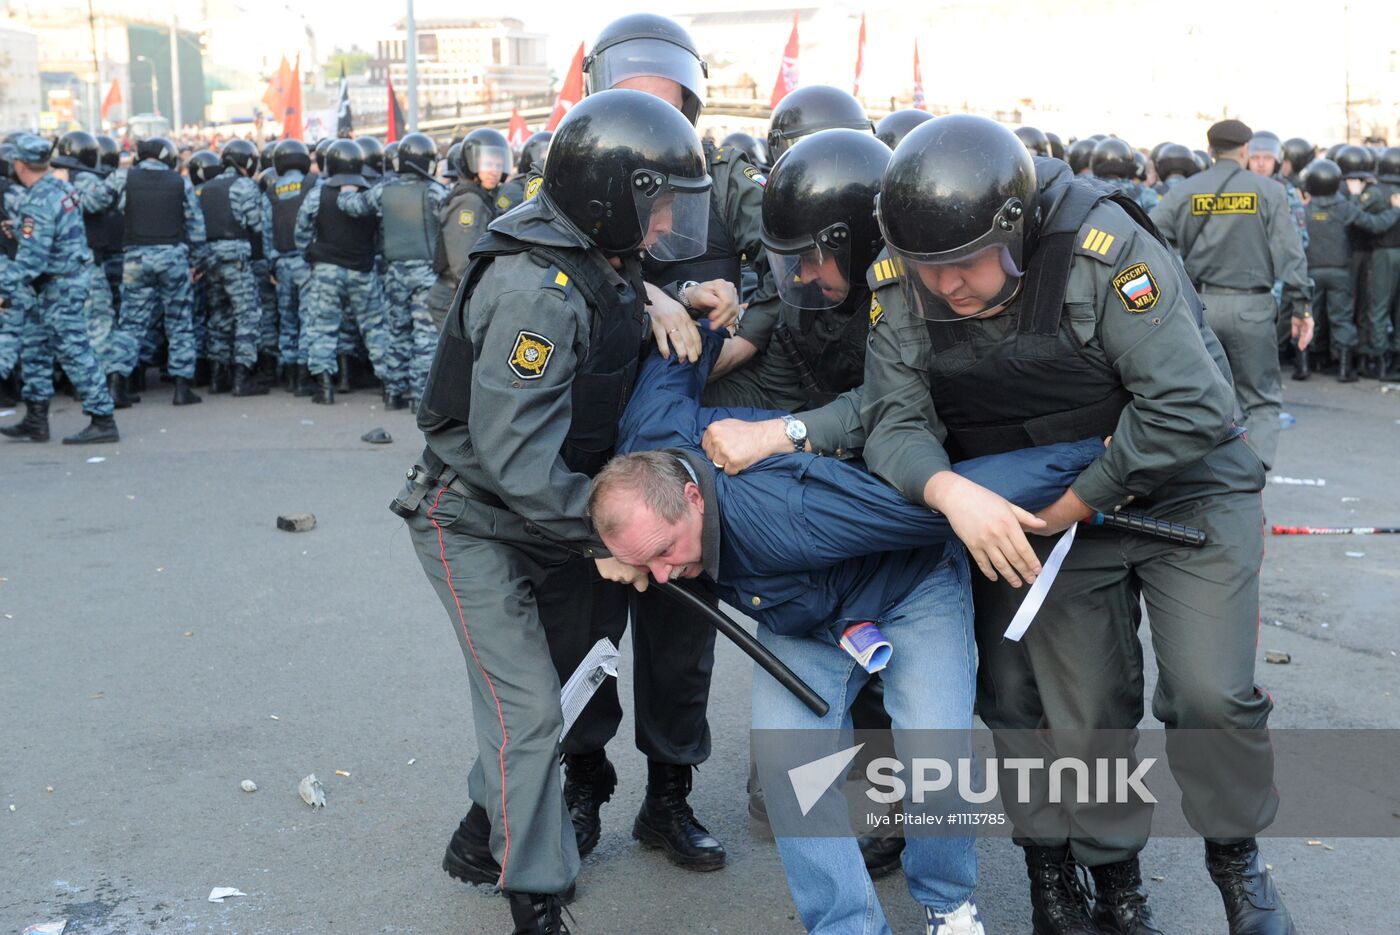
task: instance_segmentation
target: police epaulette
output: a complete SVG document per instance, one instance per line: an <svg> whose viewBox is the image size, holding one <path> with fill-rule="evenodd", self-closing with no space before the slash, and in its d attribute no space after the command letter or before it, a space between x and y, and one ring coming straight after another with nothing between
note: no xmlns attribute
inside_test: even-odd
<svg viewBox="0 0 1400 935"><path fill-rule="evenodd" d="M557 290L566 297L573 287L570 277L558 267L552 265L547 268L543 288Z"/></svg>
<svg viewBox="0 0 1400 935"><path fill-rule="evenodd" d="M1075 247L1075 254L1088 256L1110 265L1116 262L1126 240L1124 236L1111 233L1086 222L1076 234Z"/></svg>
<svg viewBox="0 0 1400 935"><path fill-rule="evenodd" d="M890 256L888 249L884 249L878 256L867 272L867 280L869 288L873 291L897 281L904 270L903 262L898 258Z"/></svg>
<svg viewBox="0 0 1400 935"><path fill-rule="evenodd" d="M715 149L712 159L712 163L717 164L724 162L725 152L725 147L719 147Z"/></svg>

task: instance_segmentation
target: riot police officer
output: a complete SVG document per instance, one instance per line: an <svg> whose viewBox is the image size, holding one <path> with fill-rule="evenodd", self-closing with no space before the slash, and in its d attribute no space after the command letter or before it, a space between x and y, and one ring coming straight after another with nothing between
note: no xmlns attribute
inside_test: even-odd
<svg viewBox="0 0 1400 935"><path fill-rule="evenodd" d="M1253 683L1264 470L1231 422L1235 404L1220 352L1175 257L1132 202L1092 181L1068 179L1057 161L1034 162L1014 133L983 117L939 117L912 132L895 154L883 179L877 218L898 268L875 287L883 314L870 333L863 393L866 464L912 500L945 513L981 571L973 583L979 662L979 710L1005 755L1023 755L1019 738L1047 739L1040 729L1135 728L1142 716L1142 672L1134 638L1144 598L1161 664L1153 711L1170 728L1228 728L1231 764L1192 769L1172 758L1190 815L1216 817L1197 826L1208 837L1225 821L1242 834L1207 840L1207 864L1226 904L1232 934L1292 931L1251 834L1268 826L1277 807L1265 724L1272 703ZM1137 862L1151 820L1146 806L1124 806L1110 840L1064 830L1084 827L1080 804L1050 805L1042 775L1026 787L1032 801L1005 802L1028 861L1035 930L1040 933L1160 932L1151 917ZM1113 442L1057 502L1034 517L949 471L949 460L1110 433ZM1019 643L1002 636L1052 544L1047 537L1028 544L1023 531L1056 534L1096 511L1113 511L1131 502L1154 515L1208 529L1213 548L1183 550L1173 543L1089 529L1079 533L1033 623ZM1098 890L1092 916L1071 867L1088 865ZM1055 734L1056 754L1096 758L1077 737ZM1129 739L1113 755L1132 756Z"/></svg>
<svg viewBox="0 0 1400 935"><path fill-rule="evenodd" d="M756 138L751 134L741 131L735 131L725 136L720 143L720 148L729 148L742 153L751 163L766 174L771 168L772 161L769 156L765 142Z"/></svg>
<svg viewBox="0 0 1400 935"><path fill-rule="evenodd" d="M526 200L526 187L531 177L539 173L542 169L552 135L551 131L538 131L529 137L522 148L516 163L516 170L510 179L501 185L496 195L496 207L499 213L503 213Z"/></svg>
<svg viewBox="0 0 1400 935"><path fill-rule="evenodd" d="M295 240L296 219L301 205L315 186L310 175L311 155L302 141L287 139L278 143L273 156L273 168L277 180L268 190L264 216L264 240L268 245L276 281L276 299L278 318L278 357L287 381L286 388L296 396L307 396L312 392L307 360L307 339L302 312L302 299L310 274L303 252Z"/></svg>
<svg viewBox="0 0 1400 935"><path fill-rule="evenodd" d="M1168 143L1160 148L1155 158L1155 169L1159 179L1156 189L1159 195L1165 195L1183 180L1197 174L1199 168L1190 150L1182 144Z"/></svg>
<svg viewBox="0 0 1400 935"><path fill-rule="evenodd" d="M555 132L537 196L496 222L480 241L449 313L417 417L428 445L394 509L406 518L423 568L439 594L467 658L479 755L468 779L473 807L450 844L444 867L470 881L497 884L509 895L517 933L564 933L559 905L579 871L579 843L559 784L560 682L546 634L552 629L588 629L595 602L618 606L623 598L614 581L635 581L644 574L607 558L585 512L590 477L608 460L616 435L616 418L633 379L643 336L645 291L636 257L642 249L679 257L703 247L709 179L699 141L683 115L650 95L620 90L592 94L573 107Z"/></svg>
<svg viewBox="0 0 1400 935"><path fill-rule="evenodd" d="M393 369L381 284L375 272L379 226L377 218L350 217L338 207L338 196L343 186L369 187L361 172L363 161L361 148L352 140L339 139L329 144L324 158L325 176L317 185L313 197L304 198L296 216L294 240L311 268L302 306L308 319L303 331L307 339L308 369L316 388L311 402L326 405L334 403L337 351L343 319L349 315L361 333L375 372L388 394L403 394L403 377Z"/></svg>
<svg viewBox="0 0 1400 935"><path fill-rule="evenodd" d="M1044 132L1035 127L1024 126L1017 129L1015 133L1033 156L1051 157L1049 140Z"/></svg>
<svg viewBox="0 0 1400 935"><path fill-rule="evenodd" d="M776 162L789 147L802 137L825 129L844 128L874 132L874 127L857 99L848 93L827 85L809 85L797 89L786 95L772 112L767 140L770 156Z"/></svg>
<svg viewBox="0 0 1400 935"><path fill-rule="evenodd" d="M933 117L926 111L911 108L893 111L875 125L875 135L892 151L910 130Z"/></svg>
<svg viewBox="0 0 1400 935"><path fill-rule="evenodd" d="M106 375L105 364L111 353L109 339L116 312L105 266L110 258L121 253L123 225L121 214L112 208L102 212L84 212L84 225L92 263L86 267L89 285L84 311L91 347ZM81 194L95 188L109 171L101 162L102 148L97 139L84 131L71 131L58 140L52 161L53 167L68 170L68 181Z"/></svg>
<svg viewBox="0 0 1400 935"><path fill-rule="evenodd" d="M1135 201L1145 211L1150 211L1156 206L1160 199L1156 192L1146 186L1135 178L1138 170L1134 159L1135 151L1126 141L1109 136L1095 144L1090 156L1090 174L1097 179L1103 180Z"/></svg>
<svg viewBox="0 0 1400 935"><path fill-rule="evenodd" d="M1364 375L1383 380L1400 379L1400 369L1395 358L1400 351L1400 229L1393 225L1376 236L1371 253L1369 325L1370 341L1369 354L1362 367ZM1382 151L1377 158L1378 183L1365 190L1357 201L1363 209L1374 214L1385 211L1400 188L1400 147L1391 147Z"/></svg>
<svg viewBox="0 0 1400 935"><path fill-rule="evenodd" d="M351 188L342 189L337 204L350 217L380 217L383 255L386 261L384 288L393 354L393 366L407 388L407 396L385 392L386 409L395 410L416 406L422 394L438 334L427 304L428 295L438 279L432 266L439 238L439 214L446 193L432 176L436 148L430 137L420 133L409 134L398 144L392 178L361 193Z"/></svg>
<svg viewBox="0 0 1400 935"><path fill-rule="evenodd" d="M178 174L178 150L169 139L154 137L137 142L137 164L128 169L115 171L81 199L84 211L100 212L115 206L123 215L124 264L121 309L111 336L112 351L107 366L111 394L117 406L127 405L129 376L141 367L141 344L158 308L163 311L165 330L169 345L167 367L176 384L172 404L185 406L198 400L191 388L197 355L194 327L193 271L204 261L207 247L203 214L190 182Z"/></svg>
<svg viewBox="0 0 1400 935"><path fill-rule="evenodd" d="M437 278L428 295L427 302L434 321L440 324L468 262L468 253L497 214L496 201L498 188L510 164L510 146L504 135L491 128L479 128L470 132L462 142L449 149L448 159L453 165L454 185L438 209L439 230L433 261L433 270Z"/></svg>

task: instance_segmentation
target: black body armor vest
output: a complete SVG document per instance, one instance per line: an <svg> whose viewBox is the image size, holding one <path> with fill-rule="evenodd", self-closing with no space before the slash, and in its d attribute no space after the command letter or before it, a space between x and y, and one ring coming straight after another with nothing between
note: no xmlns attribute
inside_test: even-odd
<svg viewBox="0 0 1400 935"><path fill-rule="evenodd" d="M278 254L293 254L298 252L295 242L295 221L300 208L311 187L304 177L300 179L278 179L269 195L272 207L273 244Z"/></svg>
<svg viewBox="0 0 1400 935"><path fill-rule="evenodd" d="M172 245L184 242L186 235L184 219L184 193L185 179L172 170L154 170L131 168L126 175L126 200L123 243L125 247L164 245Z"/></svg>
<svg viewBox="0 0 1400 935"><path fill-rule="evenodd" d="M316 223L315 239L306 253L306 260L311 263L322 262L361 272L370 272L374 268L378 219L373 217L357 218L345 214L337 206L339 188L324 184L320 188L320 203Z"/></svg>

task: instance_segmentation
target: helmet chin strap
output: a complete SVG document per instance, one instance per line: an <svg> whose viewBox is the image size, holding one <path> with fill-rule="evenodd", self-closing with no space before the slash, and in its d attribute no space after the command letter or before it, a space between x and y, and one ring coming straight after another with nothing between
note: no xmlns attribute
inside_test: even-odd
<svg viewBox="0 0 1400 935"><path fill-rule="evenodd" d="M1022 288L1023 276L1014 277L1008 276L1007 282L1002 289L989 303L987 308L983 311L970 316L964 316L962 320L991 318L998 314L1012 301L1016 298Z"/></svg>

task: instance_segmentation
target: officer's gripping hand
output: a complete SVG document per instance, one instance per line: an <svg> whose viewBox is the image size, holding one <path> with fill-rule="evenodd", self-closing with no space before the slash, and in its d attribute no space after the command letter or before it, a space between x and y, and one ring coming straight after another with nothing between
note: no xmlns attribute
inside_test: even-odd
<svg viewBox="0 0 1400 935"><path fill-rule="evenodd" d="M658 349L664 359L669 359L673 348L679 358L689 363L697 362L701 357L702 344L698 329L682 305L653 285L647 283L646 288L648 303L647 308Z"/></svg>
<svg viewBox="0 0 1400 935"><path fill-rule="evenodd" d="M734 285L727 280L718 279L696 284L686 291L686 297L692 309L705 312L712 331L727 328L738 322L741 309L738 292Z"/></svg>
<svg viewBox="0 0 1400 935"><path fill-rule="evenodd" d="M626 564L611 557L595 559L595 565L601 578L606 580L624 584L629 584L640 592L646 591L651 581L647 570Z"/></svg>
<svg viewBox="0 0 1400 935"><path fill-rule="evenodd" d="M702 447L715 466L731 477L766 457L793 451L793 447L784 430L784 423L780 419L752 422L735 419L722 419L709 424L702 439Z"/></svg>
<svg viewBox="0 0 1400 935"><path fill-rule="evenodd" d="M1071 488L1066 490L1057 501L1035 514L1047 524L1041 529L1033 530L1036 534L1047 536L1061 532L1080 521L1089 518L1094 513Z"/></svg>
<svg viewBox="0 0 1400 935"><path fill-rule="evenodd" d="M1022 581L1033 582L1041 570L1041 565L1025 536L1025 530L1039 531L1046 526L1044 521L983 487L950 471L939 471L925 484L924 497L927 505L943 513L981 571L990 581L997 581L999 574L1011 587L1020 587Z"/></svg>
<svg viewBox="0 0 1400 935"><path fill-rule="evenodd" d="M1291 336L1299 351L1305 351L1312 340L1315 322L1311 315L1304 317L1292 316L1291 325Z"/></svg>

